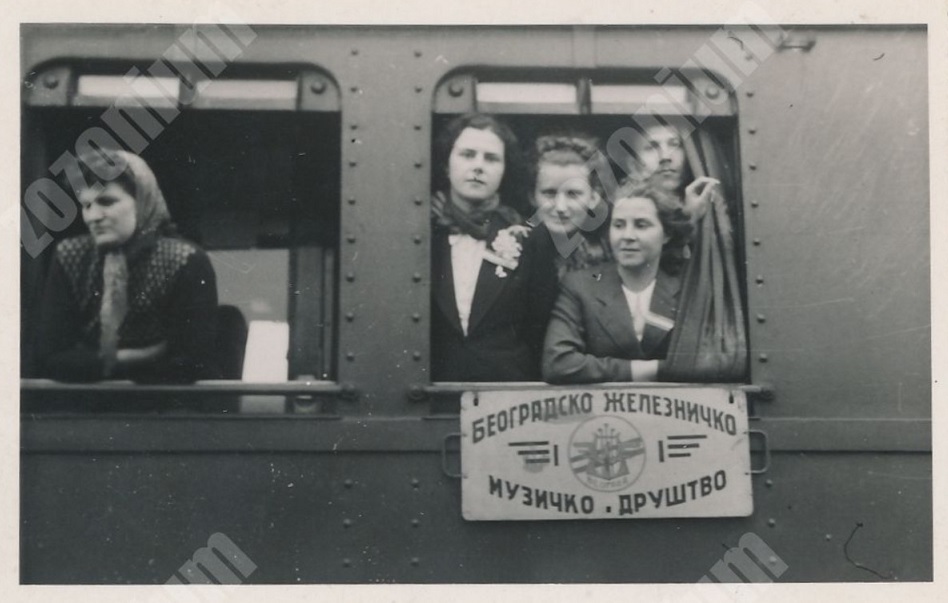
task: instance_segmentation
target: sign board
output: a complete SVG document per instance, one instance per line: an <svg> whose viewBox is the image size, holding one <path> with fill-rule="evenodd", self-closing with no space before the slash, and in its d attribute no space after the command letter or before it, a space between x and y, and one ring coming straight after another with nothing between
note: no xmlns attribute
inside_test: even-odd
<svg viewBox="0 0 948 603"><path fill-rule="evenodd" d="M466 520L526 520L750 516L753 509L746 399L743 392L725 387L636 386L599 386L585 389L577 388L466 392L461 401L462 513Z"/></svg>

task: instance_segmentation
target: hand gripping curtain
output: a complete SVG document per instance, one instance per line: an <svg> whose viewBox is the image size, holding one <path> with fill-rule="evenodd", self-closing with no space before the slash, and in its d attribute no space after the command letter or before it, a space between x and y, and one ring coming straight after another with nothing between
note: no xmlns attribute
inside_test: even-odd
<svg viewBox="0 0 948 603"><path fill-rule="evenodd" d="M684 274L680 306L667 357L662 369L662 379L666 381L689 382L726 382L743 380L747 367L747 346L744 313L735 258L733 233L725 199L720 190L734 190L724 169L718 152L708 132L698 130L696 136L701 151L691 138L685 137L685 148L689 163L696 178L707 175L723 182L712 195L708 210L697 226L690 259Z"/></svg>

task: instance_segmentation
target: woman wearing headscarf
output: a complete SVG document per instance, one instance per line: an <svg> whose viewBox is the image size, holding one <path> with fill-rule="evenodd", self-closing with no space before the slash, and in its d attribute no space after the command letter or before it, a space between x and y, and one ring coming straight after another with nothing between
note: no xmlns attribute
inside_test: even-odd
<svg viewBox="0 0 948 603"><path fill-rule="evenodd" d="M58 243L45 288L37 347L41 376L68 381L91 381L103 379L129 379L152 382L181 382L220 377L213 361L217 295L214 271L206 254L193 244L174 236L174 228L165 200L152 171L139 156L123 151L102 150L79 158L88 188L79 193L82 217L90 232Z"/></svg>
<svg viewBox="0 0 948 603"><path fill-rule="evenodd" d="M543 335L555 295L556 279L550 239L534 235L513 206L519 201L516 180L521 177L518 142L508 127L491 116L471 113L451 121L438 139L435 154L432 245L432 380L437 381L527 381L540 379L539 361Z"/></svg>

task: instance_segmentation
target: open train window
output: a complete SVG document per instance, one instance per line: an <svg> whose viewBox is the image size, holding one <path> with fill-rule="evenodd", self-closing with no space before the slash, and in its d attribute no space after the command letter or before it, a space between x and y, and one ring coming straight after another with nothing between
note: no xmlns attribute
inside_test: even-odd
<svg viewBox="0 0 948 603"><path fill-rule="evenodd" d="M165 77L127 77L130 69L146 70L144 65L67 62L36 69L27 79L23 100L22 165L24 185L50 175L50 166L65 153L76 153L77 140L92 128L103 128L128 149L139 153L154 171L180 234L207 250L216 274L219 304L228 308L219 330L232 329L236 349L221 353L227 378L256 384L301 381L330 381L334 379L340 174L340 120L338 91L330 76L310 67L287 66L260 68L233 64L217 79L182 68ZM32 377L31 336L36 331L42 284L53 244L35 258L24 256L22 276L23 377ZM78 214L72 224L53 234L56 240L87 232ZM32 215L30 225L39 230L44 226Z"/></svg>
<svg viewBox="0 0 948 603"><path fill-rule="evenodd" d="M512 129L528 162L532 148L538 137L551 134L584 134L599 141L600 148L608 158L614 183L621 183L631 175L632 139L640 138L654 126L674 127L682 133L688 153L683 173L683 187L691 182L698 172L720 179L735 240L735 263L743 306L746 307L742 209L739 164L737 104L732 89L725 80L707 71L685 72L658 67L653 70L459 70L442 80L435 93L433 123L433 148L452 120L461 115L474 112L490 114L499 118ZM532 199L534 182L524 182L518 198L502 200L526 218L538 219ZM701 163L697 171L688 163L697 160ZM437 345L433 331L433 346Z"/></svg>

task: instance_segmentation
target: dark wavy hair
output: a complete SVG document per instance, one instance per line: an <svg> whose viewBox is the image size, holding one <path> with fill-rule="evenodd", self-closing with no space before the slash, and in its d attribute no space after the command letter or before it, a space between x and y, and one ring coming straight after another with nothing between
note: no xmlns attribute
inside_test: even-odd
<svg viewBox="0 0 948 603"><path fill-rule="evenodd" d="M679 200L653 179L644 182L632 181L625 182L616 189L610 208L610 225L611 223L611 211L620 200L634 198L647 198L655 204L659 220L669 240L663 245L660 261L660 268L670 274L678 274L685 263L685 249L690 240L693 229L691 222L685 213Z"/></svg>
<svg viewBox="0 0 948 603"><path fill-rule="evenodd" d="M504 173L498 190L501 202L520 211L524 209L524 165L523 156L518 139L511 129L502 121L491 115L479 113L470 113L452 119L441 131L434 142L432 185L432 191L449 195L451 186L448 174L448 167L450 155L456 141L462 132L468 128L491 131L500 138L504 146Z"/></svg>

